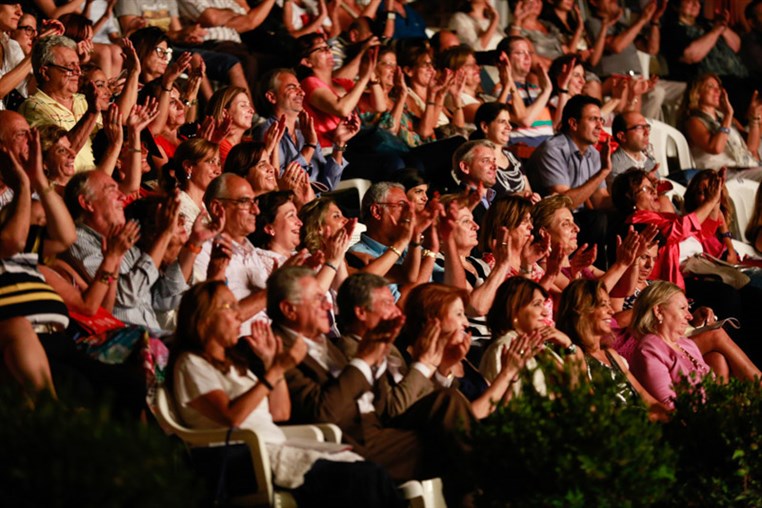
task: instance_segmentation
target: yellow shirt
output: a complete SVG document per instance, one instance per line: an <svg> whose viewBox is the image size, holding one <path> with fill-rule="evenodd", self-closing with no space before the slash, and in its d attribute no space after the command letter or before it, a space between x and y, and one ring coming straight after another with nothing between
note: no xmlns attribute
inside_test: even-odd
<svg viewBox="0 0 762 508"><path fill-rule="evenodd" d="M84 94L74 94L73 111L68 109L40 89L35 94L29 97L21 106L18 112L26 118L31 127L52 124L57 125L67 130L71 130L87 111L87 102ZM77 155L75 161L75 172L90 170L95 168L91 138L102 126L102 119L99 113L96 126Z"/></svg>

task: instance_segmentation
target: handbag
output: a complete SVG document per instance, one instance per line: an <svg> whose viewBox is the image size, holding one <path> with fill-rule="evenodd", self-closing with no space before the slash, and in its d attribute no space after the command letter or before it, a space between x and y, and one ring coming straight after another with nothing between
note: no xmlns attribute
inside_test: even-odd
<svg viewBox="0 0 762 508"><path fill-rule="evenodd" d="M739 290L750 282L750 277L732 265L704 253L697 254L686 259L681 266L682 272L698 275L714 276L722 280L722 282Z"/></svg>

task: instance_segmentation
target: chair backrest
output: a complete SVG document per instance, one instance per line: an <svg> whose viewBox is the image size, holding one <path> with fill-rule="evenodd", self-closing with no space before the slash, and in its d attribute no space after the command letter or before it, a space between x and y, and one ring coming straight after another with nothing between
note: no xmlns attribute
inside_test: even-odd
<svg viewBox="0 0 762 508"><path fill-rule="evenodd" d="M746 228L753 213L756 193L761 183L751 180L740 178L730 178L726 183L729 195L735 206L736 216L741 237L738 239L745 243L749 243L744 234Z"/></svg>
<svg viewBox="0 0 762 508"><path fill-rule="evenodd" d="M650 138L653 148L653 153L656 160L660 164L659 175L665 177L671 172L668 163L669 157L677 156L679 163L679 169L683 170L695 167L687 140L681 132L668 124L655 120L650 120L651 125Z"/></svg>

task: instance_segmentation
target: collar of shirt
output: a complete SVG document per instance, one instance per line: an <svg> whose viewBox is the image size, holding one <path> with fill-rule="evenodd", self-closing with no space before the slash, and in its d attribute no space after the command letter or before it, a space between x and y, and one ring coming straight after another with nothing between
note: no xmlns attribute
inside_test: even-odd
<svg viewBox="0 0 762 508"><path fill-rule="evenodd" d="M591 157L591 150L594 149L593 145L588 146L584 153L583 153L572 139L571 137L566 134L563 134L567 141L569 149L571 154L573 154L580 160Z"/></svg>

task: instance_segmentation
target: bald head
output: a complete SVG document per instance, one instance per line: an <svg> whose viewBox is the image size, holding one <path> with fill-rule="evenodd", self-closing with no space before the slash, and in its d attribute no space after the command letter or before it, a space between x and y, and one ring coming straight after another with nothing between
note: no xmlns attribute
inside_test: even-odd
<svg viewBox="0 0 762 508"><path fill-rule="evenodd" d="M29 140L30 128L28 123L24 117L18 113L3 109L0 113L0 143L10 151L22 164L27 162L29 155Z"/></svg>

